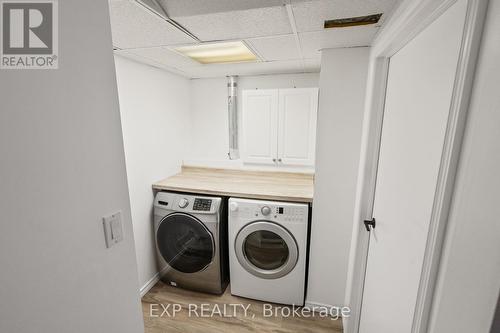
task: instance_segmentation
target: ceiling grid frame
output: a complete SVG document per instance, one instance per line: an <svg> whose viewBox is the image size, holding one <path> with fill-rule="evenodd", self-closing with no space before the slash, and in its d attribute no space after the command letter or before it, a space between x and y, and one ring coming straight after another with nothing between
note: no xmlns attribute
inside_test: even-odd
<svg viewBox="0 0 500 333"><path fill-rule="evenodd" d="M383 13L382 24L401 0L259 0L255 1L239 0L211 0L210 4L202 0L191 0L187 2L183 0L109 0L111 5L113 39L116 53L175 73L189 78L220 77L228 75L251 75L312 72L319 72L320 68L321 49L326 48L369 46L379 30L378 26L332 29L325 30L322 26L324 18L333 19L343 15L369 14L375 11ZM176 27L167 21L170 19L176 21L187 31L200 39L202 43L209 42L243 41L261 61L251 63L235 63L203 65L185 61L169 53L176 47L199 43L181 31L171 32ZM139 1L159 4L165 13L156 15L137 3ZM130 2L141 9L115 12L117 7L130 6ZM149 11L150 18L146 20L139 11L145 12ZM152 27L160 21L164 22L154 31ZM125 18L117 18L120 12L126 14ZM203 24L215 21L215 26ZM180 39L174 36L185 35ZM165 56L162 60L162 52Z"/></svg>
<svg viewBox="0 0 500 333"><path fill-rule="evenodd" d="M295 19L292 6L290 0L287 0L288 3L285 6L290 23L295 40L301 61L302 66L302 70L304 73L305 69L305 65L303 53L301 43L299 38Z"/></svg>

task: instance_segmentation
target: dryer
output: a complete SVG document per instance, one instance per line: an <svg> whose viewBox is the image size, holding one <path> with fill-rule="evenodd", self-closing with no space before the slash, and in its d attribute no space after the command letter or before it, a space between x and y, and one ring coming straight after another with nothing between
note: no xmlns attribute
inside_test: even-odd
<svg viewBox="0 0 500 333"><path fill-rule="evenodd" d="M228 283L227 236L227 213L222 198L166 192L157 192L154 203L154 225L158 267L160 274L160 279L169 284L188 289L217 294L222 294Z"/></svg>
<svg viewBox="0 0 500 333"><path fill-rule="evenodd" d="M306 276L306 264L309 206L305 204L230 198L229 203L229 253L231 288L231 294L280 304L304 305L304 299Z"/></svg>

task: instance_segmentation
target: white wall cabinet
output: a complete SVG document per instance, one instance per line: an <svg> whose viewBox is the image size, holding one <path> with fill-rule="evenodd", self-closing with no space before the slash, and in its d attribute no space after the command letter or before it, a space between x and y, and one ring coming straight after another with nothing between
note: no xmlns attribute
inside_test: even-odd
<svg viewBox="0 0 500 333"><path fill-rule="evenodd" d="M249 90L243 91L243 115L242 119L243 129L243 156L244 162L264 164L274 164L277 160L277 146L276 142L278 126L278 90L272 89L264 90Z"/></svg>
<svg viewBox="0 0 500 333"><path fill-rule="evenodd" d="M314 166L314 161L316 130L316 122L318 102L318 88L294 88L292 89L279 89L247 90L243 91L242 112L242 156L245 163L252 163L282 166Z"/></svg>

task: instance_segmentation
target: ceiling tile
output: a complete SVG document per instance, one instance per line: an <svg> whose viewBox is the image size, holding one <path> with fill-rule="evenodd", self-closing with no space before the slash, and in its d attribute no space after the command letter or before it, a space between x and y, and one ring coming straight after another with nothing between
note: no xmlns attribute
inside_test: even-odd
<svg viewBox="0 0 500 333"><path fill-rule="evenodd" d="M380 26L385 18L391 13L401 0L317 0L299 1L293 0L292 7L298 31L303 32L316 31L323 30L324 20L368 15L380 13L384 13L381 20L377 25Z"/></svg>
<svg viewBox="0 0 500 333"><path fill-rule="evenodd" d="M236 11L184 17L171 17L192 33L203 41L226 40L243 39L257 37L288 34L292 33L291 28L285 8L282 6L278 7L273 7L253 9L242 11Z"/></svg>
<svg viewBox="0 0 500 333"><path fill-rule="evenodd" d="M167 22L155 15L149 12L141 6L132 1L114 1L110 3L110 12L113 40L113 45L122 49L131 48L147 47L165 45L171 45L183 43L190 43L194 40L184 34Z"/></svg>
<svg viewBox="0 0 500 333"><path fill-rule="evenodd" d="M287 61L279 61L265 62L251 63L229 64L205 65L200 68L183 68L182 70L188 73L193 78L214 77L218 77L230 75L250 75L273 74L298 73L303 71L302 60L289 60Z"/></svg>
<svg viewBox="0 0 500 333"><path fill-rule="evenodd" d="M156 65L161 65L152 60L142 57L135 54L130 53L128 50L114 50L114 54L117 55L123 56L124 57L142 62L147 64Z"/></svg>
<svg viewBox="0 0 500 333"><path fill-rule="evenodd" d="M287 0L208 0L159 0L160 4L165 8L168 14L172 17L190 16L197 15L243 10L266 7L281 6Z"/></svg>
<svg viewBox="0 0 500 333"><path fill-rule="evenodd" d="M302 53L304 58L313 58L321 56L321 51L323 40L323 32L314 32L310 33L305 33L299 34L299 38L301 45Z"/></svg>
<svg viewBox="0 0 500 333"><path fill-rule="evenodd" d="M200 66L200 64L193 60L177 53L164 47L154 47L152 48L144 48L132 49L126 50L130 53L146 58L150 59L160 64L170 67L178 68L183 67L189 67Z"/></svg>
<svg viewBox="0 0 500 333"><path fill-rule="evenodd" d="M304 59L304 68L306 72L318 72L320 71L321 63L321 58L319 57L312 59Z"/></svg>
<svg viewBox="0 0 500 333"><path fill-rule="evenodd" d="M381 12L389 14L400 0L291 0L294 16L298 27L303 59L301 59L289 21L286 10L282 3L288 3L290 0L210 0L209 5L207 0L159 0L174 19L203 41L222 40L244 40L265 61L245 63L202 65L173 51L173 46L193 44L193 40L160 18L146 10L132 0L110 0L111 16L114 45L122 49L114 53L187 77L218 77L228 75L250 75L313 72L320 71L321 49L362 46L370 45L378 29L375 25L335 29L323 29L323 22L327 19L371 14Z"/></svg>
<svg viewBox="0 0 500 333"><path fill-rule="evenodd" d="M299 36L304 58L314 58L320 56L320 50L328 48L354 47L361 46L370 46L379 28L372 26L360 26L358 27L354 27L335 29L324 30L326 31L300 33Z"/></svg>
<svg viewBox="0 0 500 333"><path fill-rule="evenodd" d="M129 50L116 50L113 52L117 55L131 59L141 63L149 65L158 68L163 69L175 74L183 76L188 78L190 77L188 74L181 70L173 67L170 67L164 64L155 61L149 58L143 57L133 53L129 52Z"/></svg>
<svg viewBox="0 0 500 333"><path fill-rule="evenodd" d="M248 39L245 41L261 56L263 60L270 61L283 60L300 59L301 57L298 50L294 35L283 35L281 36L266 37L262 38Z"/></svg>

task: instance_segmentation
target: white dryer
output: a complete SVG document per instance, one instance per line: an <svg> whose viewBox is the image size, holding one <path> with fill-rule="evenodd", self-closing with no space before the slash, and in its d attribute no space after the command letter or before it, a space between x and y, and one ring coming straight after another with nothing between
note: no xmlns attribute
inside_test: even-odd
<svg viewBox="0 0 500 333"><path fill-rule="evenodd" d="M308 205L304 204L229 198L229 205L230 210L228 222L231 293L234 295L271 302L284 304L303 305L305 288L308 223Z"/></svg>

